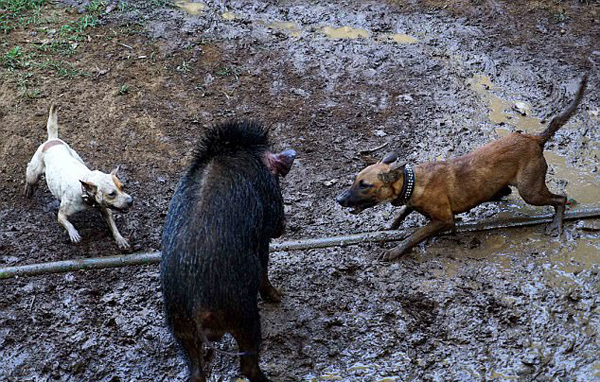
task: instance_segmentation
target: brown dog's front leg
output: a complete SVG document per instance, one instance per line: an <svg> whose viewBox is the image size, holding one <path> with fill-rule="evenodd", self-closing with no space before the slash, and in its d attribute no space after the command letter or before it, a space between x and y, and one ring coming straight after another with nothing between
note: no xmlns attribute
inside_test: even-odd
<svg viewBox="0 0 600 382"><path fill-rule="evenodd" d="M383 261L390 261L397 258L422 241L431 236L454 227L454 222L452 221L447 222L443 221L431 221L431 222L411 235L408 239L404 240L400 245L390 250L385 251L380 258Z"/></svg>
<svg viewBox="0 0 600 382"><path fill-rule="evenodd" d="M403 205L398 215L393 222L390 227L390 230L394 230L398 229L400 225L408 215L414 211L413 209L405 205Z"/></svg>

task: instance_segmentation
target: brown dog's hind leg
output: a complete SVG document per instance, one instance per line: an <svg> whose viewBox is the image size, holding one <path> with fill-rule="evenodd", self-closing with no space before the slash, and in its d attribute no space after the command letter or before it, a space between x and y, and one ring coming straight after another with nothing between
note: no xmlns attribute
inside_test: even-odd
<svg viewBox="0 0 600 382"><path fill-rule="evenodd" d="M529 204L538 206L551 205L555 208L554 218L551 224L546 227L546 234L553 236L561 236L563 229L563 218L567 201L566 195L557 195L549 191L545 183L545 177L547 165L544 159L542 163L538 162L534 169L530 168L522 172L530 175L524 176L518 181L517 188L522 198Z"/></svg>
<svg viewBox="0 0 600 382"><path fill-rule="evenodd" d="M424 227L418 230L407 239L406 239L398 246L390 250L385 251L380 258L383 261L391 261L401 256L410 249L422 241L431 236L450 229L454 228L454 221L452 217L450 220L445 221L433 220Z"/></svg>

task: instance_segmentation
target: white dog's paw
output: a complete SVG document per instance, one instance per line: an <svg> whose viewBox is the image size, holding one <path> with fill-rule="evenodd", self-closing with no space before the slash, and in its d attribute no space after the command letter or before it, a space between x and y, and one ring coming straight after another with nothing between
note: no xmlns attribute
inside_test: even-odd
<svg viewBox="0 0 600 382"><path fill-rule="evenodd" d="M129 249L130 247L130 246L127 241L122 237L120 237L115 239L120 249Z"/></svg>
<svg viewBox="0 0 600 382"><path fill-rule="evenodd" d="M74 230L67 232L69 233L70 239L73 243L76 243L80 242L81 238L80 234L75 230Z"/></svg>

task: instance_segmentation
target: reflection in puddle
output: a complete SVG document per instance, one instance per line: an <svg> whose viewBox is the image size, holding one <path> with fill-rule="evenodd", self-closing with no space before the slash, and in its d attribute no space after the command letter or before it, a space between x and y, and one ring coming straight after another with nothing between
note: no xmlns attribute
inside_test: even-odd
<svg viewBox="0 0 600 382"><path fill-rule="evenodd" d="M493 94L489 91L494 87L489 77L484 75L475 75L471 81L471 88L484 98L488 103L489 110L488 117L491 121L497 124L508 124L532 134L541 132L545 127L538 118L532 117L527 115L523 115L515 110L515 104L523 105L525 110L530 108L526 103L517 101L517 102L505 100ZM506 127L497 127L496 132L501 136L505 136L512 131Z"/></svg>
<svg viewBox="0 0 600 382"><path fill-rule="evenodd" d="M188 13L192 15L199 15L202 11L206 10L207 6L203 3L199 3L184 1L178 1L174 3L178 7L184 10Z"/></svg>
<svg viewBox="0 0 600 382"><path fill-rule="evenodd" d="M364 29L350 27L346 26L337 28L330 27L328 26L321 29L321 30L327 37L335 39L346 39L369 38L370 36L370 32Z"/></svg>

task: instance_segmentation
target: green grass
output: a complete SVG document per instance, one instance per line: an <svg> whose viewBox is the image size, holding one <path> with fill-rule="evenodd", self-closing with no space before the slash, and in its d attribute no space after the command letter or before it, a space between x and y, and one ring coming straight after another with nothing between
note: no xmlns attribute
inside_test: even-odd
<svg viewBox="0 0 600 382"><path fill-rule="evenodd" d="M19 68L22 66L22 62L24 54L20 46L15 46L6 52L0 59L3 67L14 70Z"/></svg>
<svg viewBox="0 0 600 382"><path fill-rule="evenodd" d="M46 3L46 0L0 0L0 32L5 34L18 27L38 22L41 17L40 13L43 7Z"/></svg>
<svg viewBox="0 0 600 382"><path fill-rule="evenodd" d="M120 88L118 92L119 95L124 95L128 94L129 90L129 86L127 84L123 84Z"/></svg>

